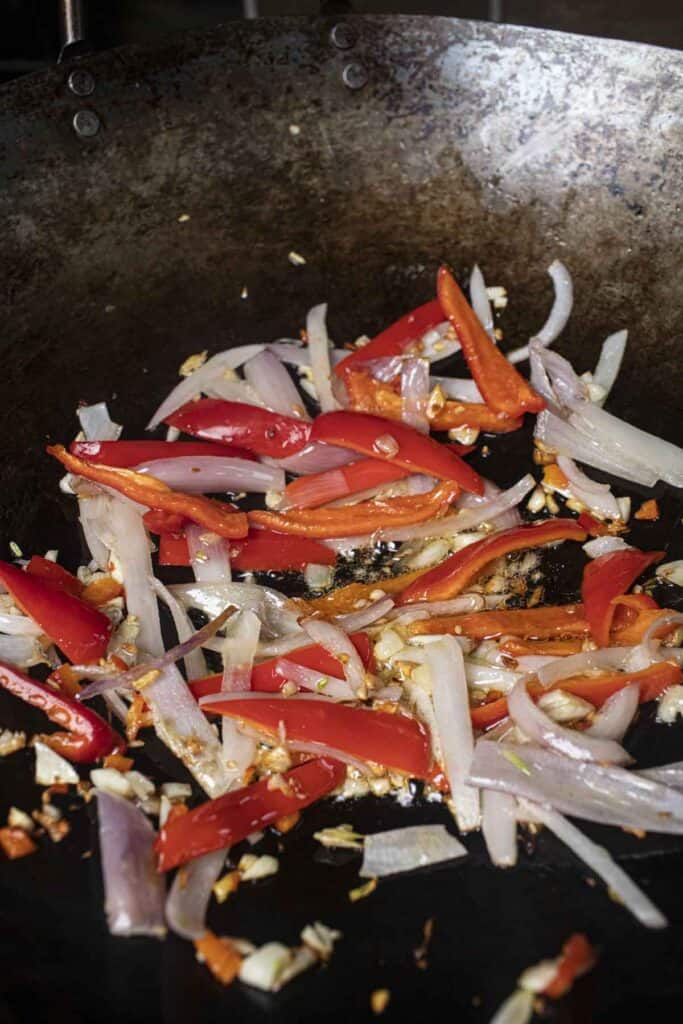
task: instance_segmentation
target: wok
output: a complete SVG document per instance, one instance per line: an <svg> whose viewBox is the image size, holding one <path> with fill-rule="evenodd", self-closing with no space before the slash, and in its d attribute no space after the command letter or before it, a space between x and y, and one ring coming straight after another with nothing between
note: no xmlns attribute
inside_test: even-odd
<svg viewBox="0 0 683 1024"><path fill-rule="evenodd" d="M59 546L67 563L78 558L73 506L56 491L58 475L41 451L46 440L71 437L76 403L106 400L131 437L137 435L187 353L292 334L312 303L329 300L332 337L342 340L369 333L433 294L434 269L446 259L461 273L478 259L489 281L507 286L511 300L503 322L507 338L517 344L542 323L552 295L544 268L559 255L573 270L578 301L559 348L583 371L593 365L603 336L624 325L632 337L611 409L640 426L680 442L681 235L683 54L643 46L447 19L392 17L342 21L285 19L233 24L151 49L129 47L84 59L69 85L70 65L11 83L0 91L0 188L3 363L0 410L3 486L0 535L28 552ZM673 925L665 934L647 934L586 879L574 860L547 836L513 873L493 870L476 838L466 865L383 884L372 897L352 907L345 896L356 880L356 862L331 866L313 852L312 827L352 819L361 831L420 820L445 820L443 810L430 804L409 811L365 800L354 809L325 806L289 837L278 882L239 893L216 919L222 933L293 942L303 924L317 918L340 928L346 937L331 965L272 998L238 987L222 992L181 941L112 940L104 925L97 857L80 859L92 838L87 811L72 812L72 833L61 845L0 868L3 1019L76 1021L226 1019L293 1021L370 1019L369 993L384 986L393 992L386 1020L410 1019L446 1009L461 1020L486 1020L523 967L557 951L570 931L584 929L604 951L599 966L555 1012L557 1021L612 1021L643 1010L671 1020L683 991L679 968L683 944L680 843L610 834L605 841L668 912ZM2 762L4 805L38 806L28 751ZM436 918L428 970L417 969L413 953L427 917ZM657 730L657 762L680 756L681 730ZM631 748L653 759L646 714L633 732ZM24 711L2 700L2 723L39 727ZM498 480L515 479L514 457L493 446ZM668 494L663 530L680 520L680 508ZM657 527L641 526L635 540L656 547ZM291 249L305 256L305 266L291 266Z"/></svg>

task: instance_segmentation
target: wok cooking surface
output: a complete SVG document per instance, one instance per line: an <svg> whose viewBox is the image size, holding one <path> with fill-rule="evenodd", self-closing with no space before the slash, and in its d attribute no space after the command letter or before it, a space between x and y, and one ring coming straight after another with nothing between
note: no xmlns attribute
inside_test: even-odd
<svg viewBox="0 0 683 1024"><path fill-rule="evenodd" d="M576 306L559 348L581 371L593 366L603 336L623 325L632 330L626 359L610 408L646 429L680 442L680 374L676 348L683 322L676 296L680 267L681 122L677 99L683 78L682 55L644 47L440 19L373 18L350 20L356 40L349 54L330 44L330 22L289 19L229 26L151 50L125 48L86 61L97 87L87 102L68 92L65 68L16 82L0 91L0 182L3 372L0 437L4 489L0 536L30 552L59 546L68 562L77 559L75 508L57 491L58 472L41 452L45 441L70 438L77 402L104 400L134 438L189 352L293 335L313 303L329 300L331 334L338 342L369 333L433 294L434 269L445 258L461 274L478 259L491 283L506 285L511 299L501 324L511 346L539 328L551 301L545 268L556 255L567 262L575 279ZM302 925L317 918L345 933L331 964L270 998L238 986L223 992L182 941L120 940L106 934L99 871L88 809L68 813L73 832L59 845L0 868L3 974L0 986L7 1020L130 1021L224 1020L227 1014L255 1021L369 1020L372 989L391 989L385 1020L417 1019L446 1009L463 1020L486 1021L525 966L558 951L570 931L585 930L602 951L600 964L553 1013L558 1021L612 1021L645 1008L671 1020L682 994L683 910L680 842L585 828L613 851L668 914L672 928L648 934L607 898L551 836L543 836L512 873L492 869L476 836L465 864L382 883L373 895L353 906L346 895L356 882L357 861L330 864L310 837L321 826L351 819L360 831L448 818L444 808L419 802L407 811L387 801L316 807L286 839L278 879L242 890L209 919L221 933L294 942ZM644 712L628 743L642 761L681 758L681 729L652 728ZM30 753L0 761L5 805L38 806ZM517 477L515 442L501 437L481 470L502 483ZM417 968L413 954L428 918L436 919L427 970ZM40 727L0 693L0 723ZM85 108L96 114L100 130L88 139L75 134L72 117ZM356 91L343 84L348 63L358 63L368 82ZM659 547L659 534L642 523L633 543ZM680 521L680 503L668 492L666 525ZM287 261L291 249L306 257L300 268Z"/></svg>

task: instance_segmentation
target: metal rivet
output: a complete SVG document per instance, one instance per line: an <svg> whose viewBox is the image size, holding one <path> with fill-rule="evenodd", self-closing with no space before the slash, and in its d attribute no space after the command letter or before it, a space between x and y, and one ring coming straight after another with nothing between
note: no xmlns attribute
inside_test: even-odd
<svg viewBox="0 0 683 1024"><path fill-rule="evenodd" d="M366 70L363 65L357 62L352 62L345 66L342 73L342 80L347 87L353 90L358 90L364 87L368 80L368 75Z"/></svg>
<svg viewBox="0 0 683 1024"><path fill-rule="evenodd" d="M84 69L76 69L70 72L67 82L69 89L75 96L84 97L92 94L95 88L95 81L93 75L88 71Z"/></svg>
<svg viewBox="0 0 683 1024"><path fill-rule="evenodd" d="M349 23L342 22L335 25L332 29L330 34L333 45L340 49L344 50L352 48L357 40L357 34L355 30Z"/></svg>
<svg viewBox="0 0 683 1024"><path fill-rule="evenodd" d="M77 134L84 138L94 137L98 133L100 126L100 121L95 111L84 109L77 112L73 118L73 126Z"/></svg>

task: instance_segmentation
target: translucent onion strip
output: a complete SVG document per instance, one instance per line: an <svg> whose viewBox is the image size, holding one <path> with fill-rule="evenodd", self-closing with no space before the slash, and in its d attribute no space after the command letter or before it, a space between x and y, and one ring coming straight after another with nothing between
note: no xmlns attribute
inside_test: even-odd
<svg viewBox="0 0 683 1024"><path fill-rule="evenodd" d="M420 358L407 358L402 361L401 376L401 402L402 408L401 419L405 424L422 433L429 433L430 426L426 411L430 388L429 365L428 360Z"/></svg>
<svg viewBox="0 0 683 1024"><path fill-rule="evenodd" d="M628 336L628 330L621 330L608 336L602 346L598 362L593 373L593 383L599 386L604 393L603 397L596 403L602 406L609 394L617 378L623 358Z"/></svg>
<svg viewBox="0 0 683 1024"><path fill-rule="evenodd" d="M313 307L309 312L307 318L307 334L313 380L320 407L322 413L333 411L339 408L332 391L330 345L326 324L327 303Z"/></svg>
<svg viewBox="0 0 683 1024"><path fill-rule="evenodd" d="M494 339L494 321L492 309L489 299L483 274L479 266L475 264L471 272L469 284L470 303L479 321L491 338Z"/></svg>
<svg viewBox="0 0 683 1024"><path fill-rule="evenodd" d="M206 931L205 917L213 886L221 873L226 857L226 850L219 850L200 857L190 862L177 872L167 899L165 909L166 919L171 930L185 939L192 940L200 938Z"/></svg>
<svg viewBox="0 0 683 1024"><path fill-rule="evenodd" d="M184 643L194 635L195 629L186 611L174 596L168 590L161 581L155 578L153 584L157 594L166 605L171 613L179 642ZM206 661L202 652L201 648L195 648L188 653L183 660L185 665L187 680L201 678L207 674Z"/></svg>
<svg viewBox="0 0 683 1024"><path fill-rule="evenodd" d="M491 861L498 867L511 867L517 863L517 808L515 798L509 794L485 789L482 793L482 832Z"/></svg>
<svg viewBox="0 0 683 1024"><path fill-rule="evenodd" d="M283 470L261 464L254 461L231 457L211 456L185 457L162 459L143 463L136 467L136 471L156 478L174 489L190 493L204 494L209 493L236 492L263 493L283 490L285 485L285 475Z"/></svg>
<svg viewBox="0 0 683 1024"><path fill-rule="evenodd" d="M197 582L204 583L231 583L231 569L228 548L223 538L197 524L190 523L184 528L192 567Z"/></svg>
<svg viewBox="0 0 683 1024"><path fill-rule="evenodd" d="M591 736L610 739L620 743L633 719L639 704L640 689L638 683L632 683L611 695L597 712L591 725L586 733Z"/></svg>
<svg viewBox="0 0 683 1024"><path fill-rule="evenodd" d="M321 619L309 618L301 622L302 627L314 643L320 644L326 651L339 659L343 665L345 678L356 694L362 694L365 689L365 669L356 649L346 633L338 627Z"/></svg>
<svg viewBox="0 0 683 1024"><path fill-rule="evenodd" d="M304 419L309 419L300 395L289 374L272 350L264 350L246 362L243 368L245 379L259 395L265 406L275 412Z"/></svg>
<svg viewBox="0 0 683 1024"><path fill-rule="evenodd" d="M557 338L564 328L572 311L573 303L573 286L571 276L566 266L557 259L548 268L548 273L552 280L555 294L552 308L546 321L542 328L536 333L535 337L545 348ZM529 358L529 349L527 345L508 353L508 357L514 364Z"/></svg>

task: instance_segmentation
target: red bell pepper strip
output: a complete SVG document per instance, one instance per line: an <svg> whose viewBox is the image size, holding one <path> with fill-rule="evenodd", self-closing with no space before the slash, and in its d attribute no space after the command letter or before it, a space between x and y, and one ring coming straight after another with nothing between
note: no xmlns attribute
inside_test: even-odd
<svg viewBox="0 0 683 1024"><path fill-rule="evenodd" d="M635 549L610 552L601 556L588 563L584 570L582 585L582 595L586 617L594 640L601 648L608 645L611 626L615 611L614 599L626 593L635 581L650 565L664 557L665 551L643 552Z"/></svg>
<svg viewBox="0 0 683 1024"><path fill-rule="evenodd" d="M232 457L252 460L254 456L245 450L207 442L121 441L100 442L96 441L74 441L69 446L70 453L88 462L120 468L133 468L146 462L183 457L197 457L201 456Z"/></svg>
<svg viewBox="0 0 683 1024"><path fill-rule="evenodd" d="M59 590L77 597L81 596L84 587L78 578L57 563L38 555L33 555L25 570L32 575L43 580Z"/></svg>
<svg viewBox="0 0 683 1024"><path fill-rule="evenodd" d="M440 407L429 402L428 415L431 429L444 431L463 426L491 433L508 433L519 429L523 422L522 417L510 417L491 409L484 403L470 403L447 399ZM345 381L349 408L357 412L363 412L400 422L403 414L402 397L392 385L378 382L367 373L356 371L346 375Z"/></svg>
<svg viewBox="0 0 683 1024"><path fill-rule="evenodd" d="M580 933L573 933L564 945L559 960L557 971L554 977L542 992L551 999L558 999L565 995L571 988L576 979L589 971L595 965L597 958L595 951L584 934Z"/></svg>
<svg viewBox="0 0 683 1024"><path fill-rule="evenodd" d="M577 521L582 528L585 529L588 534L593 537L608 535L610 531L606 523L599 520L587 512L583 512L578 516Z"/></svg>
<svg viewBox="0 0 683 1024"><path fill-rule="evenodd" d="M272 412L262 408L244 403L214 399L202 399L187 404L169 416L165 421L169 425L200 438L226 445L233 444L259 455L280 458L296 454L308 444L311 424L307 421Z"/></svg>
<svg viewBox="0 0 683 1024"><path fill-rule="evenodd" d="M299 811L325 796L343 781L346 770L344 765L330 758L319 758L305 763L283 774L280 784L274 786L268 778L204 803L188 813L164 825L154 846L159 858L159 871L167 871L212 851L233 846L251 834L272 824L279 818Z"/></svg>
<svg viewBox="0 0 683 1024"><path fill-rule="evenodd" d="M183 533L178 534L174 533L161 533L159 536L158 551L158 562L160 566L191 566L191 561L187 541Z"/></svg>
<svg viewBox="0 0 683 1024"><path fill-rule="evenodd" d="M285 507L312 508L321 506L341 498L402 479L410 475L410 470L377 459L366 458L339 468L298 478L286 486L284 491Z"/></svg>
<svg viewBox="0 0 683 1024"><path fill-rule="evenodd" d="M90 464L70 454L60 445L47 447L48 453L58 459L70 472L112 488L139 503L160 511L184 516L194 522L223 537L231 539L247 536L248 528L246 514L232 511L232 506L198 495L191 495L173 490L164 483L146 474L139 474L131 470Z"/></svg>
<svg viewBox="0 0 683 1024"><path fill-rule="evenodd" d="M253 510L248 513L250 523L282 533L322 539L370 534L379 529L400 526L412 526L435 518L446 513L451 503L455 501L459 493L459 486L450 480L441 483L428 493L360 502L349 507L293 509L283 513L260 510Z"/></svg>
<svg viewBox="0 0 683 1024"><path fill-rule="evenodd" d="M538 413L545 408L545 401L516 370L494 343L486 332L448 269L442 266L437 275L437 292L442 307L455 330L471 373L487 405L493 410L511 417L517 417L526 412Z"/></svg>
<svg viewBox="0 0 683 1024"><path fill-rule="evenodd" d="M589 628L581 604L567 604L567 605L495 610L434 617L413 622L408 627L409 633L420 634L458 633L476 640L492 639L500 637L518 637L528 640L558 639L588 636Z"/></svg>
<svg viewBox="0 0 683 1024"><path fill-rule="evenodd" d="M5 562L0 562L0 579L16 603L62 651L70 661L81 663L96 662L105 655L112 629L111 621L101 612L63 590L59 590L45 580Z"/></svg>
<svg viewBox="0 0 683 1024"><path fill-rule="evenodd" d="M344 672L342 663L318 644L313 644L290 651L283 657L287 660L325 675L338 678L343 677ZM277 671L277 665L283 658L275 657L253 666L251 674L251 687L252 691L278 693L286 683L286 679ZM191 681L188 685L196 699L211 694L219 693L221 687L222 673ZM359 654L365 668L370 672L374 671L374 657L370 640L366 633L361 632L349 636Z"/></svg>
<svg viewBox="0 0 683 1024"><path fill-rule="evenodd" d="M243 571L302 571L307 564L335 565L336 555L332 549L308 537L294 536L263 529L251 531L246 541L231 545L231 563L236 570Z"/></svg>
<svg viewBox="0 0 683 1024"><path fill-rule="evenodd" d="M405 469L412 473L423 473L444 480L453 480L465 490L478 494L483 494L484 484L478 473L449 448L401 423L388 423L380 417L362 413L344 412L332 412L316 417L311 432L311 440L347 448L373 458L382 460Z"/></svg>
<svg viewBox="0 0 683 1024"><path fill-rule="evenodd" d="M548 689L553 690L561 690L574 694L599 707L612 695L632 683L638 683L640 688L640 704L656 699L668 687L680 682L683 678L683 673L679 667L663 660L637 672L627 673L622 672L597 676L576 676L559 680ZM488 729L506 717L508 713L507 700L504 696L494 701L471 709L472 726L479 729ZM528 688L530 694L535 700L548 690L538 684L531 683Z"/></svg>
<svg viewBox="0 0 683 1024"><path fill-rule="evenodd" d="M379 763L391 769L419 778L426 778L431 764L429 737L424 727L416 719L400 714L354 707L330 701L278 696L256 700L244 699L222 700L219 694L215 700L202 706L204 711L243 720L270 735L277 735L282 721L288 741L319 743L365 761Z"/></svg>
<svg viewBox="0 0 683 1024"><path fill-rule="evenodd" d="M49 719L66 730L38 737L63 757L76 762L93 762L115 750L121 752L126 746L124 740L95 712L74 698L53 689L46 684L33 679L12 666L0 662L0 686L26 703L43 711Z"/></svg>
<svg viewBox="0 0 683 1024"><path fill-rule="evenodd" d="M149 531L160 535L168 533L175 534L181 534L189 520L185 516L153 509L151 509L143 515L143 522Z"/></svg>
<svg viewBox="0 0 683 1024"><path fill-rule="evenodd" d="M534 524L530 524L501 531L468 546L452 555L434 568L423 574L399 596L397 604L405 604L417 601L447 600L459 594L490 562L511 552L537 547L556 541L568 540L583 541L587 536L574 519L554 518Z"/></svg>
<svg viewBox="0 0 683 1024"><path fill-rule="evenodd" d="M334 372L342 378L351 370L356 370L363 364L371 360L399 355L413 343L418 341L428 330L445 321L446 317L438 299L434 299L407 314L373 338L370 342L356 350L335 366Z"/></svg>

